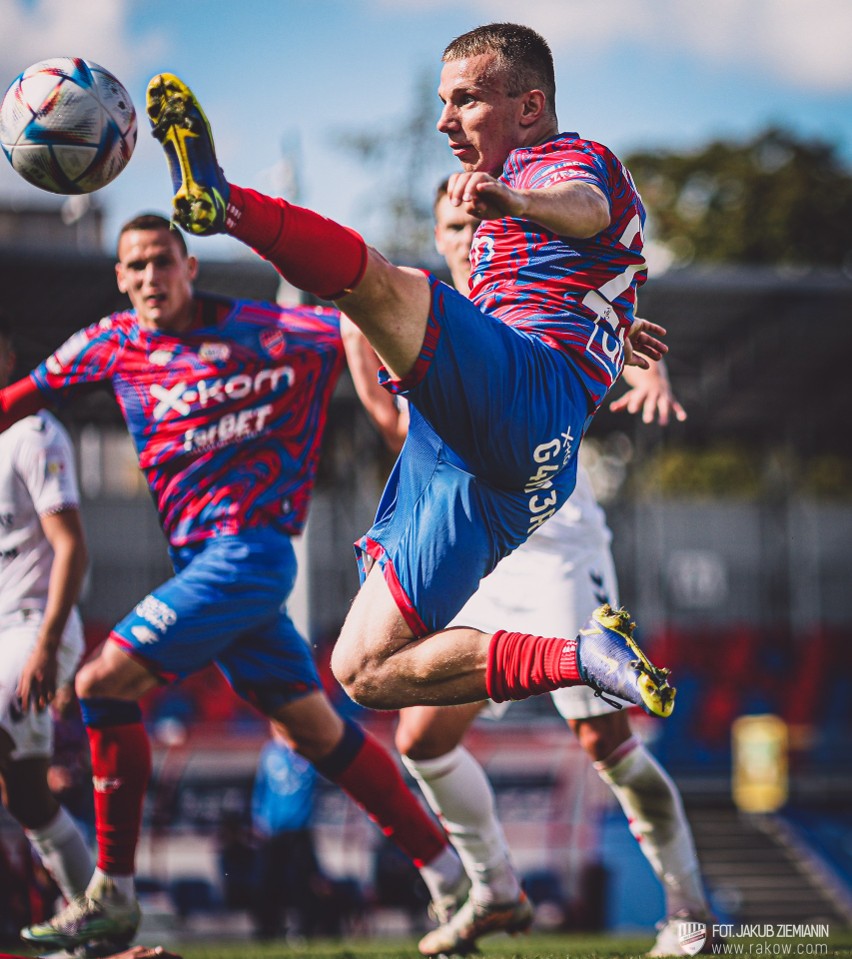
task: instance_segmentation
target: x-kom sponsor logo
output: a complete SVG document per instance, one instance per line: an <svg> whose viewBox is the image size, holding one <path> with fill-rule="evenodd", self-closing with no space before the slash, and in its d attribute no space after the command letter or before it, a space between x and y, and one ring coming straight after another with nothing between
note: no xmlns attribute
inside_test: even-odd
<svg viewBox="0 0 852 959"><path fill-rule="evenodd" d="M229 400L239 400L248 397L267 395L291 388L295 379L295 373L291 365L262 370L253 375L239 373L229 377L198 381L191 384L181 381L169 387L155 383L150 386L151 395L158 402L153 411L153 419L160 420L171 412L180 416L187 416L199 409L213 409ZM235 412L230 412L210 421L203 428L187 430L182 444L187 451L207 449L241 440L261 433L273 412L272 403L261 403Z"/></svg>
<svg viewBox="0 0 852 959"><path fill-rule="evenodd" d="M150 388L151 396L158 401L152 413L154 419L161 420L171 411L185 417L198 408L206 408L229 400L276 391L284 379L288 388L293 384L295 377L294 369L290 365L262 370L254 375L240 373L226 378L203 379L191 384L181 381L169 387L154 382Z"/></svg>

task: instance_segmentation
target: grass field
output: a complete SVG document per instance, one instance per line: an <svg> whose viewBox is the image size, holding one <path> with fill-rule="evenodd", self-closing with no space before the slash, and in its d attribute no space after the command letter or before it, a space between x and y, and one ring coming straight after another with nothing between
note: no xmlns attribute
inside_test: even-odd
<svg viewBox="0 0 852 959"><path fill-rule="evenodd" d="M282 943L234 942L171 944L170 948L180 952L187 959L324 959L417 959L418 955L414 939L355 939L332 942L313 942L300 946L292 946ZM642 958L654 938L646 935L628 938L602 935L581 935L538 934L518 937L493 937L484 941L481 950L484 959L605 959L609 957ZM832 935L827 943L790 940L740 940L743 956L765 957L782 956L852 956L852 929Z"/></svg>
<svg viewBox="0 0 852 959"><path fill-rule="evenodd" d="M186 959L419 959L415 939L376 939L355 938L335 941L313 941L298 946L279 941L259 943L248 940L195 941L184 943L176 940L163 943L170 949L181 954ZM621 937L609 935L536 934L516 937L496 936L483 942L481 948L482 959L610 959L642 959L653 940L652 936ZM732 940L741 947L724 954L767 959L771 957L852 957L852 929L835 932L824 942L789 939L756 940L752 939ZM21 943L0 942L0 950L26 955ZM154 941L145 940L146 945L155 945Z"/></svg>

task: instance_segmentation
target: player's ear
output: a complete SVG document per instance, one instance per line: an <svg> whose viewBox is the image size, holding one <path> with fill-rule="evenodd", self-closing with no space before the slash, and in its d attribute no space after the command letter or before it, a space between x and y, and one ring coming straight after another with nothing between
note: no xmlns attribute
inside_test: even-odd
<svg viewBox="0 0 852 959"><path fill-rule="evenodd" d="M117 287L121 293L127 293L127 284L124 275L123 265L118 261L115 265Z"/></svg>
<svg viewBox="0 0 852 959"><path fill-rule="evenodd" d="M519 119L521 126L526 127L531 126L540 120L546 112L547 100L543 91L535 89L523 94L521 102L521 113Z"/></svg>
<svg viewBox="0 0 852 959"><path fill-rule="evenodd" d="M199 266L198 259L192 255L187 256L187 269L190 280L194 281L197 276Z"/></svg>
<svg viewBox="0 0 852 959"><path fill-rule="evenodd" d="M437 223L434 228L434 238L436 251L442 256L444 255L444 245L442 241L442 237L440 229Z"/></svg>

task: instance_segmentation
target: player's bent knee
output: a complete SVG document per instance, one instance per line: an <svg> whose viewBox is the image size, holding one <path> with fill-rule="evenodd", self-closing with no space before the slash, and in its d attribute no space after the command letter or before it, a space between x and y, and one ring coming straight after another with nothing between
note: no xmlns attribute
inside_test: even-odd
<svg viewBox="0 0 852 959"><path fill-rule="evenodd" d="M388 709L397 708L400 704L393 697L392 675L385 658L375 657L359 649L349 650L345 644L338 643L333 652L331 659L331 669L334 676L351 699L358 704L372 709Z"/></svg>
<svg viewBox="0 0 852 959"><path fill-rule="evenodd" d="M330 664L332 673L349 697L356 702L363 704L360 697L367 694L369 689L373 682L373 670L369 658L361 654L356 650L350 650L344 642L339 642L333 650Z"/></svg>

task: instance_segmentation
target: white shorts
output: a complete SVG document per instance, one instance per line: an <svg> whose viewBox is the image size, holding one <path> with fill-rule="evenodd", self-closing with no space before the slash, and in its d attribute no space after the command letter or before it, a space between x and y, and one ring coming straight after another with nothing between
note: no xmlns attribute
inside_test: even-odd
<svg viewBox="0 0 852 959"><path fill-rule="evenodd" d="M550 535L535 534L520 547L501 561L493 572L482 581L478 590L455 619L452 625L468 625L490 633L502 629L547 636L575 637L594 609L605 602L618 605L617 581L608 539L603 536L578 535L567 522L559 529L561 516L557 515L541 529ZM550 694L562 718L579 720L607 714L615 709L585 685L558 689ZM485 714L497 718L506 709L492 703Z"/></svg>
<svg viewBox="0 0 852 959"><path fill-rule="evenodd" d="M21 714L17 704L17 690L22 670L36 642L42 617L41 610L27 610L0 619L0 727L13 739L14 747L10 757L14 760L37 757L51 757L53 745L53 724L50 709L39 713L32 708ZM72 681L84 650L83 626L78 613L75 609L68 620L58 652L57 686L63 686Z"/></svg>

